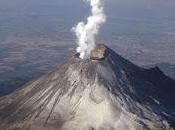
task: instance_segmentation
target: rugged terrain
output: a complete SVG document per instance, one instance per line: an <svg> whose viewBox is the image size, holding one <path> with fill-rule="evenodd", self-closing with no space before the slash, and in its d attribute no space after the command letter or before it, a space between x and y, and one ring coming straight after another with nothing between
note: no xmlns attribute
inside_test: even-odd
<svg viewBox="0 0 175 130"><path fill-rule="evenodd" d="M104 46L106 49L102 47L104 52L100 52L97 45L97 50L101 53L100 58L91 56L91 59L83 60L78 58L78 54L68 59L65 63L44 75L38 79L29 83L18 90L6 96L0 98L0 130L38 130L40 129L45 130L173 130L175 127L175 94L174 96L175 88L175 81L168 77L157 67L150 69L141 68L123 58L111 49Z"/></svg>

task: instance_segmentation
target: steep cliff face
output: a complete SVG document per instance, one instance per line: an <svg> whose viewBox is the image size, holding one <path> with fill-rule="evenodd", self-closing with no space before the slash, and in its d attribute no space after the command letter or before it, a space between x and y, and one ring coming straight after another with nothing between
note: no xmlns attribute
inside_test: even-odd
<svg viewBox="0 0 175 130"><path fill-rule="evenodd" d="M38 129L47 130L172 130L175 125L175 94L174 96L175 88L175 81L165 76L157 67L150 70L143 69L126 60L109 48L105 47L104 59L101 54L99 59L97 57L86 60L79 59L77 56L73 56L64 64L38 79L28 84L21 89L14 92L0 99L0 129L3 130L40 130Z"/></svg>

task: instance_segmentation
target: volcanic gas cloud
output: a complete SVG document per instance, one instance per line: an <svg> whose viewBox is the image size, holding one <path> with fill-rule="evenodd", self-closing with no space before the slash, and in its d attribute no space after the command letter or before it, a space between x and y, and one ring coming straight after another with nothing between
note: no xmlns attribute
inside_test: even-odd
<svg viewBox="0 0 175 130"><path fill-rule="evenodd" d="M91 15L87 18L87 22L86 23L82 22L79 22L74 28L73 26L73 31L75 32L77 39L78 48L77 46L77 52L80 53L80 58L82 59L86 59L90 57L90 52L94 49L95 45L95 38L99 31L100 26L106 21L106 17L104 13L103 8L102 0L85 0L90 4L91 8Z"/></svg>

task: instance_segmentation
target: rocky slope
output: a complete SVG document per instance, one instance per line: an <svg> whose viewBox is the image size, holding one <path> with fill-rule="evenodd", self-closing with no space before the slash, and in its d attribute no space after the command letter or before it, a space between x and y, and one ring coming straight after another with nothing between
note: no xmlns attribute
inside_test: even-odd
<svg viewBox="0 0 175 130"><path fill-rule="evenodd" d="M6 96L0 98L0 130L81 130L173 130L175 127L175 81L164 75L157 67L152 69L144 69L137 66L126 60L111 49L101 45L102 51L101 53L97 45L99 54L98 55L94 52L90 59L86 60L79 59L77 55L73 56L60 66L49 72L38 79L29 83L20 89Z"/></svg>

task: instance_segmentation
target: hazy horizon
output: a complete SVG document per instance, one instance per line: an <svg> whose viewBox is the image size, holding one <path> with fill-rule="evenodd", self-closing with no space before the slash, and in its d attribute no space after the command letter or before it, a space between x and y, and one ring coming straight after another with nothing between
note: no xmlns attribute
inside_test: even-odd
<svg viewBox="0 0 175 130"><path fill-rule="evenodd" d="M75 50L76 46L76 39L74 34L70 29L80 21L85 21L90 12L89 6L82 1L84 0L71 0L67 1L63 0L13 0L15 1L7 0L0 0L0 73L1 77L0 84L1 86L0 91L4 91L4 89L9 89L5 86L12 86L16 85L19 86L32 79L44 73L58 64L63 62L62 60L67 58L69 54ZM113 48L115 51L136 64L142 66L146 66L152 64L169 64L173 66L175 65L175 2L174 0L104 0L104 7L107 18L107 22L103 25L97 38L97 42L104 43ZM169 67L167 74L175 76L175 72L171 72L173 67ZM167 71L167 66L163 68ZM10 81L16 81L14 82L9 82Z"/></svg>

